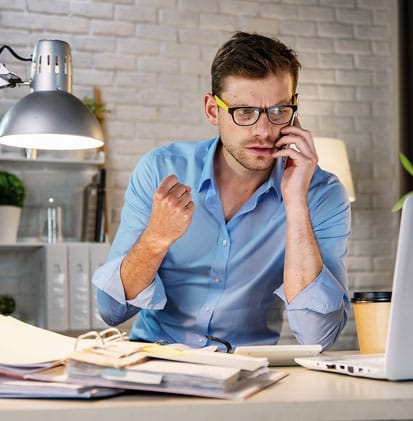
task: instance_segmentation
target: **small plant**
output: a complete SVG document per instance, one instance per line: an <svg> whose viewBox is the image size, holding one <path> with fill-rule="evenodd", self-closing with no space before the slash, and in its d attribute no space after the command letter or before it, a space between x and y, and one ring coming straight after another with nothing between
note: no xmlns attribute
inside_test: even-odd
<svg viewBox="0 0 413 421"><path fill-rule="evenodd" d="M14 298L10 296L0 296L0 314L4 315L8 315L13 313L16 309L16 304Z"/></svg>
<svg viewBox="0 0 413 421"><path fill-rule="evenodd" d="M98 120L100 124L102 124L104 120L104 114L110 112L106 107L105 103L97 101L97 100L86 97L83 97L83 102L88 109L95 115Z"/></svg>
<svg viewBox="0 0 413 421"><path fill-rule="evenodd" d="M5 205L14 206L22 208L24 204L25 200L25 188L23 182L15 175L11 173L4 171L0 171L0 205Z"/></svg>
<svg viewBox="0 0 413 421"><path fill-rule="evenodd" d="M399 157L402 165L407 172L412 176L413 176L413 165L407 157L402 153L400 153ZM404 202L408 196L413 195L413 191L410 191L402 196L395 204L392 209L393 213L401 209L404 203Z"/></svg>

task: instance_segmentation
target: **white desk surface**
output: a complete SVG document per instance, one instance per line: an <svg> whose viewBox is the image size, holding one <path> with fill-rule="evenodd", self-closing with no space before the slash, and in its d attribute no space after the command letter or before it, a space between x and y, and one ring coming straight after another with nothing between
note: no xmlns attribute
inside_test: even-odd
<svg viewBox="0 0 413 421"><path fill-rule="evenodd" d="M299 367L280 368L290 374L279 382L244 401L228 401L213 399L138 392L134 394L99 400L84 401L74 400L36 400L0 399L0 421L132 421L136 420L161 421L189 420L204 421L226 421L307 420L384 420L413 419L413 381L405 382L393 382L355 378L337 374L312 371Z"/></svg>

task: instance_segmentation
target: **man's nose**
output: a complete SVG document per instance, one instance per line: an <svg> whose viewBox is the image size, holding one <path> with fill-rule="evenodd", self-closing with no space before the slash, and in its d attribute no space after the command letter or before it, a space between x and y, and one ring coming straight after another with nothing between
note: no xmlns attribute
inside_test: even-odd
<svg viewBox="0 0 413 421"><path fill-rule="evenodd" d="M266 134L270 132L273 129L274 125L270 122L266 113L262 112L258 119L258 120L252 127L254 132L261 134Z"/></svg>

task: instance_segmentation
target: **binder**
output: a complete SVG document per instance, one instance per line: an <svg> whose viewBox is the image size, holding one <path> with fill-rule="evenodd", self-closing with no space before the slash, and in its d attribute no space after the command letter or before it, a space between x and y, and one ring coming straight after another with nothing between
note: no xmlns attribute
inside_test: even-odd
<svg viewBox="0 0 413 421"><path fill-rule="evenodd" d="M110 243L89 243L89 262L90 278L92 278L94 272L101 266L106 262L110 247ZM97 302L97 289L90 281L90 325L89 329L104 329L108 327L108 326L102 319L99 313Z"/></svg>
<svg viewBox="0 0 413 421"><path fill-rule="evenodd" d="M38 303L38 316L37 325L43 328L56 331L65 331L69 330L68 281L67 258L66 245L58 243L54 244L46 244L36 252L39 253L40 271L37 301Z"/></svg>
<svg viewBox="0 0 413 421"><path fill-rule="evenodd" d="M89 245L85 243L67 243L67 255L69 294L69 329L72 330L82 331L90 329L90 281L89 258Z"/></svg>
<svg viewBox="0 0 413 421"><path fill-rule="evenodd" d="M39 281L36 300L38 311L36 323L40 327L61 332L66 331L84 331L92 329L104 329L108 326L101 318L98 310L96 288L91 282L91 278L95 270L106 261L110 246L108 243L77 243L64 243L46 244L38 250L36 256L39 263L39 272L38 277Z"/></svg>

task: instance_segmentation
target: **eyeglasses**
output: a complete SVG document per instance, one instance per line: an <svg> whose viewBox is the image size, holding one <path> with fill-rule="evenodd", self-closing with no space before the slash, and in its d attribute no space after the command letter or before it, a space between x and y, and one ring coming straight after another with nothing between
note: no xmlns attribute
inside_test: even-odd
<svg viewBox="0 0 413 421"><path fill-rule="evenodd" d="M297 111L297 106L298 94L295 94L292 99L294 104L284 105L278 105L267 108L254 107L246 106L230 107L220 98L216 95L213 96L218 106L228 112L232 117L235 124L241 126L250 126L256 124L262 113L266 114L268 119L272 124L279 125L285 125L290 123L294 115Z"/></svg>
<svg viewBox="0 0 413 421"><path fill-rule="evenodd" d="M233 351L232 344L225 340L224 339L209 335L205 335L205 337L209 340L213 342L216 342L225 346L226 350L225 352L228 353L232 353Z"/></svg>

